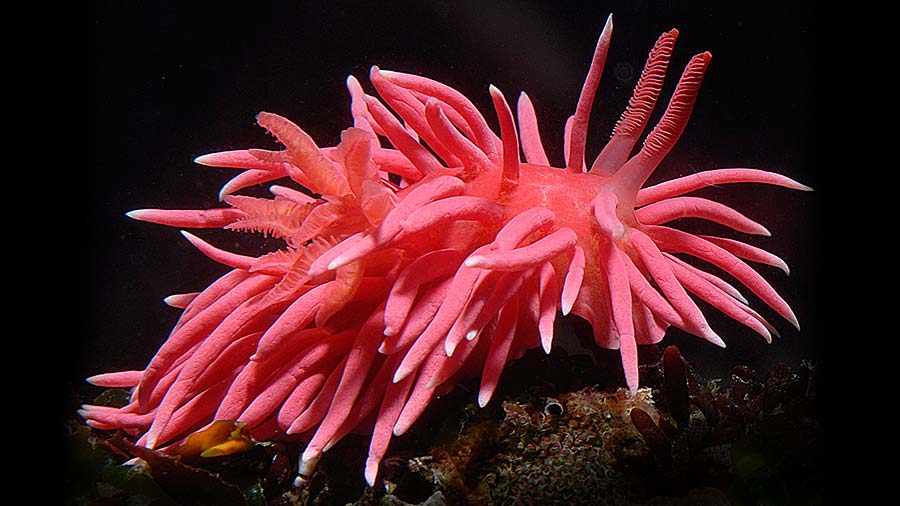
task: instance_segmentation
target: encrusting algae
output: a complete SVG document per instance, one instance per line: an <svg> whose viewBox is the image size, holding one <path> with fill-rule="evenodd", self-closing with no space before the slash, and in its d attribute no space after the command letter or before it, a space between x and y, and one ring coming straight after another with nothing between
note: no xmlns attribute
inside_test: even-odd
<svg viewBox="0 0 900 506"><path fill-rule="evenodd" d="M733 505L765 503L806 504L821 499L822 472L820 461L822 430L816 414L815 368L805 363L796 368L775 365L760 382L749 368L738 366L727 380L702 381L673 346L660 355L652 348L642 349L641 374L648 382L633 397L625 387L600 388L603 378L583 372L598 366L583 355L529 353L508 372L516 381L498 391L498 405L478 409L462 391L439 400L441 413L460 413L458 417L432 415L423 420L422 427L399 439L396 449L385 456L384 476L371 488L354 472L362 462L359 450L365 446L365 437L350 437L327 454L308 482L298 490L293 483L295 458L303 448L299 443L255 443L231 455L210 456L209 450L247 441L240 425L223 423L178 449L161 452L136 446L123 435L99 431L75 433L85 455L106 455L105 473L127 461L131 476L106 489L114 499L159 497L178 505L205 504L183 485L200 483L220 504L285 506L292 505L484 505ZM153 481L155 492L129 490L127 483ZM532 372L536 367L554 371L544 382L534 383ZM599 359L615 364L616 357L601 355ZM92 504L87 493L80 504Z"/></svg>

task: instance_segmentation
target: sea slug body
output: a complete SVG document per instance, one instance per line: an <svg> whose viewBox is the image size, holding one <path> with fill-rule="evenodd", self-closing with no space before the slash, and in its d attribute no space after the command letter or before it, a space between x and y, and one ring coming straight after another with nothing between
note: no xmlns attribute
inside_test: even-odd
<svg viewBox="0 0 900 506"><path fill-rule="evenodd" d="M627 387L634 393L639 385L637 345L659 343L670 325L724 347L694 300L699 299L770 340L776 331L729 282L682 259L693 256L729 274L794 326L800 326L789 305L747 261L788 269L780 257L735 239L697 235L674 228L668 223L682 217L701 218L749 235L768 235L767 228L721 203L687 194L704 187L734 183L762 183L800 190L810 189L786 176L750 168L728 168L696 173L645 188L645 183L679 138L688 121L711 56L702 52L688 62L660 120L638 147L658 99L678 32L664 32L651 50L632 97L604 149L590 164L585 158L588 120L613 33L610 15L599 38L581 94L565 131L566 167L551 167L542 145L537 119L530 98L522 92L513 112L506 97L493 85L488 89L499 123L499 136L470 101L450 86L419 76L373 68L368 78L381 99L366 93L357 78L347 78L353 122L336 146L320 147L303 129L281 116L263 111L256 120L284 146L284 150L248 149L208 154L194 160L201 165L242 169L220 192L227 207L204 210L145 209L127 213L134 219L189 229L220 228L241 232L258 232L283 240L283 249L256 257L224 251L185 231L184 236L208 257L233 269L200 292L167 296L166 303L184 310L172 333L143 371L113 372L88 378L95 385L132 388L131 403L121 408L84 406L81 413L93 428L126 430L150 449L172 444L217 420L237 420L249 426L256 440L295 436L307 441L298 474L308 476L323 453L352 430L372 432L365 476L371 486L392 437L406 432L433 399L467 377L480 376L479 406L489 403L505 364L536 346L550 352L556 315L572 313L590 322L597 346L620 351ZM236 194L239 190L276 181L269 199Z"/></svg>

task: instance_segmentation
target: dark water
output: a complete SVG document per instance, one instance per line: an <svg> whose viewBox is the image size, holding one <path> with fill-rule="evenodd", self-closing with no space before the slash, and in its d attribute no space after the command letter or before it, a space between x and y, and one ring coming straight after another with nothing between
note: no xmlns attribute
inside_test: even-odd
<svg viewBox="0 0 900 506"><path fill-rule="evenodd" d="M80 320L73 321L68 339L77 360L67 362L66 379L74 388L90 393L80 382L84 376L112 370L143 368L175 322L177 311L162 305L165 295L199 290L224 271L190 246L176 230L130 220L123 213L136 207L197 208L216 206L217 189L235 173L193 165L193 157L217 150L276 146L253 121L261 109L284 115L304 127L321 145L333 145L350 122L344 78L351 73L364 81L370 65L425 75L454 86L473 100L496 129L487 87L493 83L510 98L525 90L534 100L551 161L561 164L563 122L574 109L594 45L609 11L614 13L613 41L594 109L587 158L598 153L629 97L650 48L659 34L674 27L681 32L661 102L667 99L684 64L694 54L707 50L714 54L692 120L675 149L652 178L653 182L712 168L751 167L776 171L816 188L820 177L813 167L813 23L802 9L757 5L737 13L712 1L709 6L682 7L679 2L402 1L383 7L372 1L276 2L270 6L239 9L192 2L96 2L93 17L93 110L90 185L82 189L89 204L82 211L91 233L83 244L87 261ZM762 369L781 359L795 365L801 358L817 358L827 344L817 339L822 331L816 301L820 246L816 236L819 195L751 184L713 190L705 194L731 205L770 228L774 236L752 240L785 259L793 269L789 278L774 268L759 269L792 306L804 327L800 333L756 301L754 305L783 333L771 346L743 326L709 315L714 328L729 344L725 351L674 331L668 339L708 375L721 374L740 362ZM259 246L233 243L236 236L199 233L225 249Z"/></svg>

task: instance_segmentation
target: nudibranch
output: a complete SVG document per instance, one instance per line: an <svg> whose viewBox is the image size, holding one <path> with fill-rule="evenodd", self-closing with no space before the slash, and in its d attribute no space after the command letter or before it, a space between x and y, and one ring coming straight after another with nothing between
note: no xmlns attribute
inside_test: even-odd
<svg viewBox="0 0 900 506"><path fill-rule="evenodd" d="M750 168L728 168L699 172L645 187L645 183L679 138L688 121L711 56L707 51L689 60L656 127L643 136L659 96L678 32L664 32L653 46L631 98L599 156L589 165L585 159L588 120L611 40L612 16L602 30L576 107L564 130L565 168L552 167L543 148L533 103L524 92L518 98L515 117L504 95L494 85L488 89L499 124L499 136L469 99L449 86L424 77L372 67L369 78L380 99L365 92L357 78L347 77L353 126L343 131L337 146L320 147L303 129L282 116L262 111L256 121L277 139L284 149L246 149L203 155L194 160L201 165L242 169L220 192L226 207L202 210L141 209L127 214L134 219L189 229L215 228L260 233L283 240L283 248L254 257L222 250L188 232L181 232L200 252L232 269L200 292L169 296L166 303L184 310L170 335L144 370L107 373L88 378L93 385L132 388L131 402L122 408L84 406L81 413L93 428L127 430L149 449L174 444L218 420L233 420L247 425L256 441L294 436L306 442L298 473L308 477L322 454L352 430L372 433L364 478L372 485L391 438L407 431L434 398L448 391L462 379L480 376L479 406L488 404L505 364L538 345L550 352L557 315L572 313L590 322L597 346L620 351L626 385L633 393L639 386L637 345L659 343L670 325L723 347L695 300L700 300L770 340L776 331L728 280L699 268L691 257L721 269L794 326L799 324L789 305L747 261L788 269L779 257L742 241L681 231L669 223L683 217L704 219L748 235L769 235L768 229L728 206L689 193L704 187L734 183L762 183L800 190L811 189L783 175ZM239 190L276 181L269 199L236 194Z"/></svg>

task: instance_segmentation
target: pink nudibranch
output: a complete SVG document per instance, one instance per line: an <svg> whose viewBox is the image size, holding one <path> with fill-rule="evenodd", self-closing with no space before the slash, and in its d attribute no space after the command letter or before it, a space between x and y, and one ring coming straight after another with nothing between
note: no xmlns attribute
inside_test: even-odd
<svg viewBox="0 0 900 506"><path fill-rule="evenodd" d="M451 87L423 77L372 67L369 80L382 99L366 93L357 78L347 78L353 122L336 146L322 147L287 118L263 111L256 120L284 146L284 150L247 149L204 155L194 160L202 165L245 169L221 189L227 207L205 210L141 210L128 213L131 218L183 228L216 228L263 233L284 240L284 249L256 257L227 252L185 231L184 236L206 256L233 269L200 292L168 296L166 302L184 310L174 330L144 370L94 375L88 380L95 385L133 388L130 405L117 409L86 405L81 412L93 428L128 430L147 448L173 444L220 418L248 424L256 440L295 436L308 441L299 466L300 476L308 476L323 453L345 435L375 419L364 478L372 485L392 437L406 432L433 399L464 378L481 375L478 405L488 404L506 363L539 346L550 352L557 313L578 315L591 323L597 346L620 351L626 386L634 393L639 387L637 346L659 342L670 325L724 347L695 301L696 297L770 340L774 329L729 282L683 261L678 255L699 258L729 274L795 327L800 325L789 305L747 261L788 268L780 258L741 241L691 234L666 224L684 216L708 220L745 234L769 235L767 228L721 203L684 194L709 186L736 183L762 183L800 190L811 189L785 176L751 168L713 169L645 187L646 181L675 144L687 123L712 55L703 52L690 59L659 122L637 147L658 99L678 31L665 32L652 48L631 100L598 157L588 166L585 159L588 120L612 36L612 16L604 26L565 139L566 168L550 167L533 107L527 94L519 95L515 117L504 95L493 85L488 89L501 128L498 136L471 102ZM236 195L240 189L275 181L271 199Z"/></svg>

